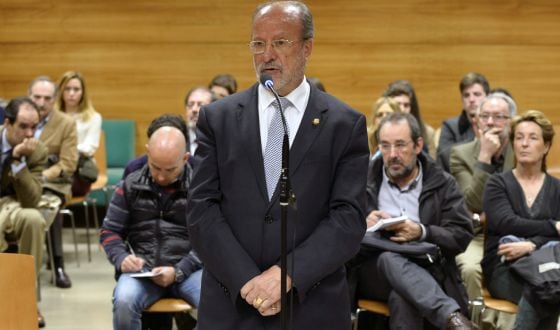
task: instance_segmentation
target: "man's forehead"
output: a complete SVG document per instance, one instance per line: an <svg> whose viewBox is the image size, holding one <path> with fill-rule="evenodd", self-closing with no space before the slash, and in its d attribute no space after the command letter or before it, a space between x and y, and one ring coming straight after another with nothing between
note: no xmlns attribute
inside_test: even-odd
<svg viewBox="0 0 560 330"><path fill-rule="evenodd" d="M37 110L27 103L23 103L20 107L18 114L16 118L16 122L24 123L28 124L37 123L39 122L39 115L37 112Z"/></svg>
<svg viewBox="0 0 560 330"><path fill-rule="evenodd" d="M483 107L482 105L482 110L485 111L493 110L494 111L509 112L508 107L508 105L506 101L500 98L493 98L484 103Z"/></svg>
<svg viewBox="0 0 560 330"><path fill-rule="evenodd" d="M31 93L35 95L47 95L54 96L55 88L54 84L50 82L46 81L37 81L31 88Z"/></svg>

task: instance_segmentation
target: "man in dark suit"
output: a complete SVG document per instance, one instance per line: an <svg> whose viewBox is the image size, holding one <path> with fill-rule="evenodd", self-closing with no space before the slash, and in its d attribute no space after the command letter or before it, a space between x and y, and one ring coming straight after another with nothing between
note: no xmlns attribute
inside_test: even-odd
<svg viewBox="0 0 560 330"><path fill-rule="evenodd" d="M289 131L291 188L297 199L297 210L288 209L288 290L294 301L293 329L350 329L349 299L343 264L356 253L365 228L365 188L368 154L365 120L364 116L308 83L304 76L305 66L313 46L313 26L311 12L302 2L283 1L260 5L254 13L251 48L256 75L270 74L278 92L289 104L284 107ZM212 103L201 110L196 132L199 143L188 212L188 221L192 244L201 257L205 267L198 316L199 329L279 329L281 312L280 308L280 214L278 176L270 174L269 169L279 170L279 165L269 166L270 152L277 137L271 133L279 120L279 112L272 104L275 97L262 85L256 84L251 88Z"/></svg>
<svg viewBox="0 0 560 330"><path fill-rule="evenodd" d="M471 141L475 138L476 134L477 128L473 126L477 109L482 101L490 91L490 87L488 81L482 74L471 72L465 75L460 82L460 91L463 105L463 109L459 115L455 117L447 119L442 122L440 136L437 151L437 162L445 171L449 172L449 157L452 146L461 143Z"/></svg>

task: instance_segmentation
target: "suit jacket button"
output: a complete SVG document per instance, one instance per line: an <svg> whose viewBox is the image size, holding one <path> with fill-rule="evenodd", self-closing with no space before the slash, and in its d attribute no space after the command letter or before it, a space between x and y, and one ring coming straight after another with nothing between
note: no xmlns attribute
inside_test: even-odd
<svg viewBox="0 0 560 330"><path fill-rule="evenodd" d="M264 221L265 219L265 223L270 224L273 222L273 217L269 215L266 215Z"/></svg>

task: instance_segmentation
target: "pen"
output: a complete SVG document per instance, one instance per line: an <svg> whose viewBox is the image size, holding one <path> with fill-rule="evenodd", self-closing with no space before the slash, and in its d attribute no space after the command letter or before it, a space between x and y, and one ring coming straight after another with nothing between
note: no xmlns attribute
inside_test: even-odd
<svg viewBox="0 0 560 330"><path fill-rule="evenodd" d="M132 254L132 256L136 257L136 255L131 245L127 240L126 243L129 249L131 254Z"/></svg>
<svg viewBox="0 0 560 330"><path fill-rule="evenodd" d="M128 242L130 241L126 241L126 243L130 251L131 255L135 257L136 259L136 255L130 243ZM142 272L141 273L145 271L143 268L138 272Z"/></svg>

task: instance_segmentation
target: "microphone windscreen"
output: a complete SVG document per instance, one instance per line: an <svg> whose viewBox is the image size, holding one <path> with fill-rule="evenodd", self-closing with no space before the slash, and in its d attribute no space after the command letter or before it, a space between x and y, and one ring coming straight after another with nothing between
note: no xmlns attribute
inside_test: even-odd
<svg viewBox="0 0 560 330"><path fill-rule="evenodd" d="M270 75L266 74L261 74L260 77L260 83L264 85L265 87L269 88L273 87L274 84L272 79Z"/></svg>

